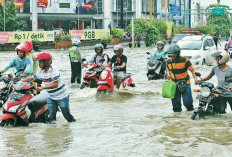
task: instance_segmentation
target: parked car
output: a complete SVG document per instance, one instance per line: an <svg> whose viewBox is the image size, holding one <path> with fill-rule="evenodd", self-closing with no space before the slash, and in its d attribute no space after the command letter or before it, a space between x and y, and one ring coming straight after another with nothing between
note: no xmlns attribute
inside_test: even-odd
<svg viewBox="0 0 232 157"><path fill-rule="evenodd" d="M216 46L214 42L212 37L208 35L189 35L191 36L186 36L184 37L176 43L180 46L181 50L181 55L189 58L192 63L193 64L198 65L202 65L204 64L209 65L213 65L215 62L213 58L212 56L211 58L211 54L217 51L216 48Z"/></svg>
<svg viewBox="0 0 232 157"><path fill-rule="evenodd" d="M181 40L183 37L191 35L189 34L176 34L173 38L171 42L171 44L173 44L177 43L177 41Z"/></svg>

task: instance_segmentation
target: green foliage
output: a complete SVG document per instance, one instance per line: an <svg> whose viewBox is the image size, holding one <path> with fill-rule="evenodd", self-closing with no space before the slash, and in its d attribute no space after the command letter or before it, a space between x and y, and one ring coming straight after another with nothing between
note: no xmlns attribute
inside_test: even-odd
<svg viewBox="0 0 232 157"><path fill-rule="evenodd" d="M16 9L17 9L15 5L14 4L13 0L9 1L11 2L6 3L6 7L5 12L6 10L5 17L6 21L5 22L5 30L8 31L15 31L23 26L22 25L20 22L20 18L16 16ZM4 31L4 8L0 3L0 31Z"/></svg>
<svg viewBox="0 0 232 157"><path fill-rule="evenodd" d="M104 36L101 40L101 42L110 42L112 40L113 36L111 35L106 35L108 36Z"/></svg>
<svg viewBox="0 0 232 157"><path fill-rule="evenodd" d="M195 29L199 31L200 31L201 34L215 34L216 33L216 29L214 25L206 25L208 26L200 25L202 26L197 26Z"/></svg>
<svg viewBox="0 0 232 157"><path fill-rule="evenodd" d="M62 41L70 41L71 40L71 36L67 35L59 35L55 37L55 41L57 42Z"/></svg>
<svg viewBox="0 0 232 157"><path fill-rule="evenodd" d="M224 15L212 15L212 11L211 11L206 15L208 15L207 20L207 25L213 25L215 27L215 31L217 35L222 34L224 36L229 36L230 32L231 24L231 19L229 17L229 12L227 11L226 10ZM229 8L229 6L225 5L216 4L212 4L207 7L207 9L212 10L214 8Z"/></svg>
<svg viewBox="0 0 232 157"><path fill-rule="evenodd" d="M158 19L154 19L151 21L149 21L144 18L139 18L135 20L134 25L134 32L135 36L136 36L140 35L145 34L145 42L151 44L152 44L160 40L164 40L166 33L167 27L165 21ZM131 32L132 28L132 23L129 23L131 24L127 27L127 31L130 32Z"/></svg>
<svg viewBox="0 0 232 157"><path fill-rule="evenodd" d="M38 45L42 42L41 41L34 39L32 40L32 44Z"/></svg>
<svg viewBox="0 0 232 157"><path fill-rule="evenodd" d="M124 32L124 30L123 29L119 29L115 28L111 30L111 35L112 33L113 38L123 38Z"/></svg>
<svg viewBox="0 0 232 157"><path fill-rule="evenodd" d="M183 25L179 25L177 26L173 25L173 29L176 31L173 33L177 34L181 34L183 31L184 30L188 29L187 26Z"/></svg>

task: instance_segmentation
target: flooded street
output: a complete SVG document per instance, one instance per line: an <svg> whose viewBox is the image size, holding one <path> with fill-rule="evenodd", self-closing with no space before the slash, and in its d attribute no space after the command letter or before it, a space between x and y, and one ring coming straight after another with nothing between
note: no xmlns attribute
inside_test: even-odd
<svg viewBox="0 0 232 157"><path fill-rule="evenodd" d="M124 54L128 57L127 72L131 73L136 86L133 91L126 93L114 93L98 99L95 97L96 93L96 88L91 88L79 89L80 85L70 83L71 70L67 50L47 50L53 55L53 65L60 70L62 78L69 90L70 96L70 104L71 112L78 121L74 123L68 123L60 112L57 113L57 123L53 125L38 123L33 123L26 127L8 127L0 128L0 148L1 156L140 156L218 156L232 156L232 113L229 105L227 108L227 114L212 117L208 117L204 120L199 120L193 121L189 119L192 112L187 112L184 107L182 113L173 113L172 109L171 100L162 98L161 94L162 84L163 80L148 81L146 76L147 50L153 54L155 48L147 48L143 47L134 49L126 48ZM16 56L16 52L11 53L7 52L0 52L0 69L7 65L10 60ZM209 74L213 66L195 66L196 71L201 72L202 76ZM94 55L94 50L86 50L81 51L83 57L89 59ZM196 98L196 93L193 93L194 101L194 107L198 107L198 101ZM105 51L112 57L113 52L111 47ZM199 87L193 84L193 79L191 73L192 90ZM209 81L217 84L216 77L214 77ZM232 65L231 60L229 65Z"/></svg>

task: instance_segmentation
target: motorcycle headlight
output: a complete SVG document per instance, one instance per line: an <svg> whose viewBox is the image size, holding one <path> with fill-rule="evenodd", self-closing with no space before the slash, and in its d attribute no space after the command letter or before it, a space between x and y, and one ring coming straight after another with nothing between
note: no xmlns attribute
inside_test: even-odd
<svg viewBox="0 0 232 157"><path fill-rule="evenodd" d="M210 89L207 87L202 87L200 91L200 94L204 97L208 97L210 94Z"/></svg>
<svg viewBox="0 0 232 157"><path fill-rule="evenodd" d="M103 80L105 80L108 74L109 73L105 70L103 71L102 71L101 75L100 75Z"/></svg>
<svg viewBox="0 0 232 157"><path fill-rule="evenodd" d="M156 65L152 66L147 65L148 70L155 69L156 67Z"/></svg>
<svg viewBox="0 0 232 157"><path fill-rule="evenodd" d="M9 108L8 112L16 113L16 110L19 108L20 104L17 105Z"/></svg>

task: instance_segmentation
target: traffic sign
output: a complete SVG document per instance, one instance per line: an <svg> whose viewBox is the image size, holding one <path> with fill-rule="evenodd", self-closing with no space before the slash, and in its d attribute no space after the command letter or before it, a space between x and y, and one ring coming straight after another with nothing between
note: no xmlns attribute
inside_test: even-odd
<svg viewBox="0 0 232 157"><path fill-rule="evenodd" d="M180 14L181 13L181 9L180 6L171 6L171 14Z"/></svg>
<svg viewBox="0 0 232 157"><path fill-rule="evenodd" d="M214 15L224 15L225 11L225 8L213 8L212 13Z"/></svg>

